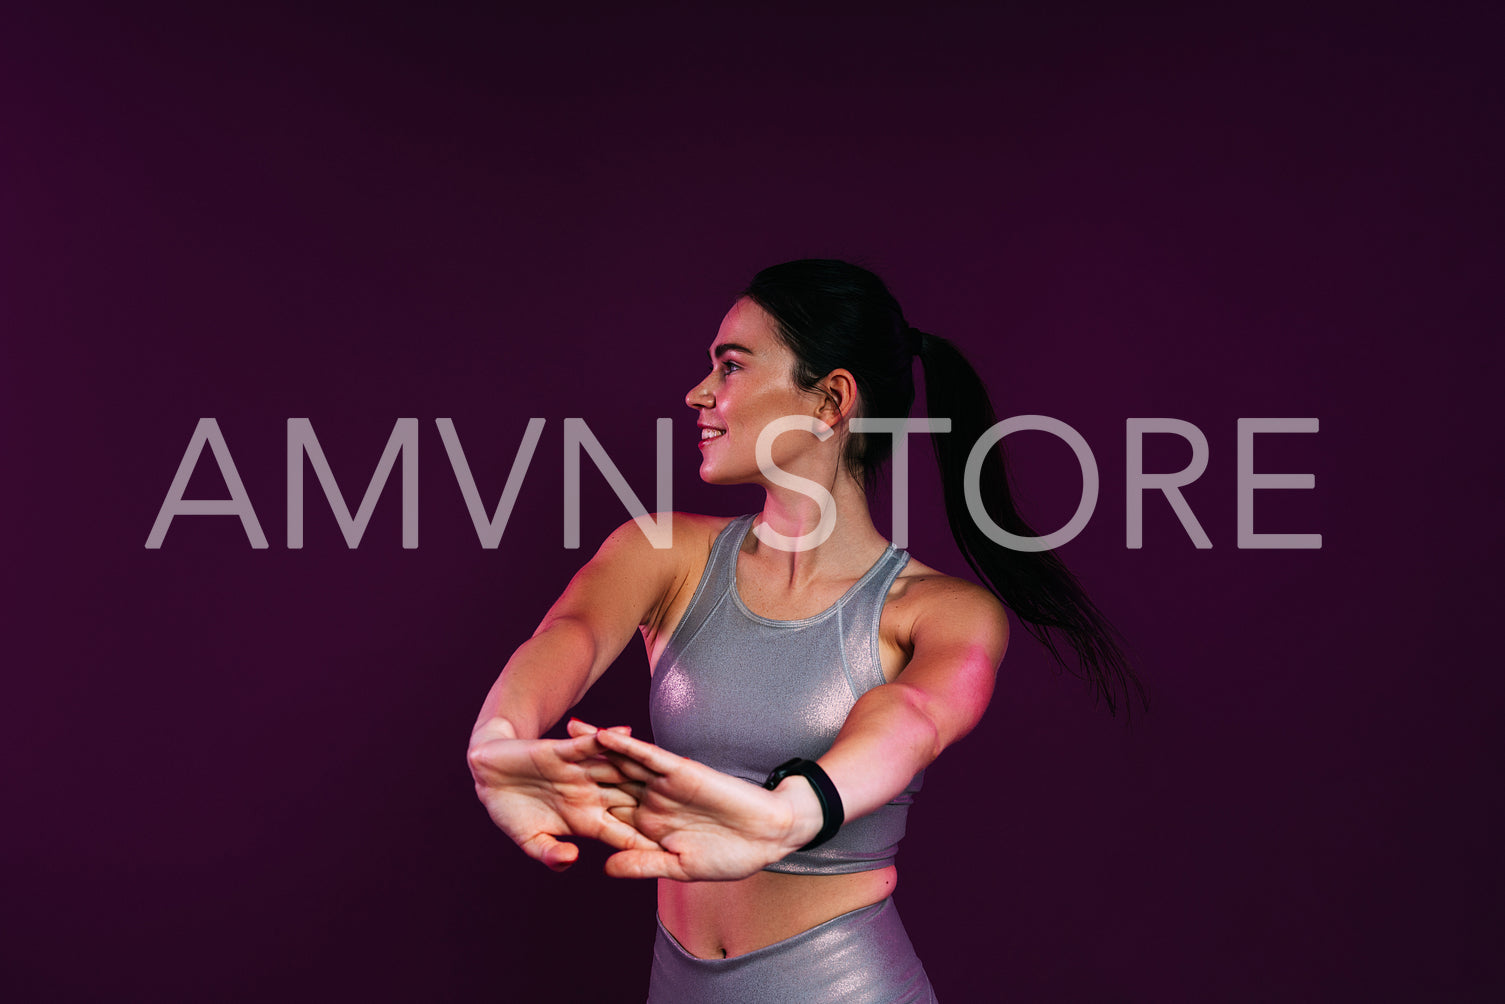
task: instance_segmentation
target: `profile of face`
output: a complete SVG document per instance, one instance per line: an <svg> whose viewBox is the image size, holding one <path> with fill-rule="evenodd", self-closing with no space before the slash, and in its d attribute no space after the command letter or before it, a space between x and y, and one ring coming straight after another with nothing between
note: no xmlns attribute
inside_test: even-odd
<svg viewBox="0 0 1505 1004"><path fill-rule="evenodd" d="M701 454L700 477L711 484L767 483L756 461L756 446L759 435L769 423L789 415L830 417L827 397L821 392L801 389L794 381L796 358L776 333L772 318L754 301L744 296L731 306L710 346L711 372L686 394L685 403L697 411ZM796 432L779 435L773 444L773 460L781 470L815 478L840 455L839 436L821 442L812 434Z"/></svg>

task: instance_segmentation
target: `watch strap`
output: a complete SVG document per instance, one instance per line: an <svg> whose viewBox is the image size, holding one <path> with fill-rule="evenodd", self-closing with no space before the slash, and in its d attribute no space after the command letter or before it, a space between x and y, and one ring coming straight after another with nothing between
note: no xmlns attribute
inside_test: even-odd
<svg viewBox="0 0 1505 1004"><path fill-rule="evenodd" d="M793 775L803 776L809 781L821 807L823 820L821 828L812 840L798 850L806 851L825 843L835 835L844 821L844 810L840 795L826 772L814 761L801 758L793 758L775 768L764 783L766 789L773 790L786 778Z"/></svg>

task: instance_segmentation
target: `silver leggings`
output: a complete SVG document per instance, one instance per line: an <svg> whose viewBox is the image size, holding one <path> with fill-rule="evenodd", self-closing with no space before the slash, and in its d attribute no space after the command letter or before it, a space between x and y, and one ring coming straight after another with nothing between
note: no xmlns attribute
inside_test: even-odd
<svg viewBox="0 0 1505 1004"><path fill-rule="evenodd" d="M662 925L658 925L649 991L649 1004L862 1004L936 1004L934 993L891 899L847 913L773 945L730 959L701 959L690 955Z"/></svg>

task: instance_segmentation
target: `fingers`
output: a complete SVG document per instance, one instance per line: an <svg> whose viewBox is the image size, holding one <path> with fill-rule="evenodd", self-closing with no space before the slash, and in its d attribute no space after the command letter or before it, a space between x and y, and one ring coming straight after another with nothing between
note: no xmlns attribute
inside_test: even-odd
<svg viewBox="0 0 1505 1004"><path fill-rule="evenodd" d="M614 769L623 776L623 782L637 782L641 785L659 779L661 775L629 757L621 756L611 756L609 761Z"/></svg>
<svg viewBox="0 0 1505 1004"><path fill-rule="evenodd" d="M571 738L578 738L588 735L592 735L601 730L594 726L584 722L577 718L571 717L566 724L567 732ZM611 726L606 731L615 732L630 735L632 730L630 725Z"/></svg>
<svg viewBox="0 0 1505 1004"><path fill-rule="evenodd" d="M596 838L621 852L626 851L654 852L663 853L661 846L637 830L629 821L625 821L622 817L626 815L630 821L633 809L624 806L607 810L603 815L601 828Z"/></svg>
<svg viewBox="0 0 1505 1004"><path fill-rule="evenodd" d="M646 785L638 782L628 781L613 786L614 790L630 799L635 806L641 804L646 794Z"/></svg>
<svg viewBox="0 0 1505 1004"><path fill-rule="evenodd" d="M602 749L596 755L597 759L586 759L580 761L589 779L598 784L613 785L625 782L630 778L621 770L621 762L629 760L620 754L613 754ZM600 729L572 717L566 725L573 739L582 739L596 736ZM616 726L604 731L630 735L631 726Z"/></svg>
<svg viewBox="0 0 1505 1004"><path fill-rule="evenodd" d="M611 855L605 863L604 870L609 877L627 879L668 878L689 882L690 877L681 866L676 855L660 850L626 849Z"/></svg>
<svg viewBox="0 0 1505 1004"><path fill-rule="evenodd" d="M562 872L569 868L578 858L580 850L574 844L561 841L546 833L539 833L519 845L523 851L556 872Z"/></svg>
<svg viewBox="0 0 1505 1004"><path fill-rule="evenodd" d="M631 825L638 804L627 795L611 789L602 789L615 798L613 804L601 807L590 823L582 819L573 833L599 840L618 851L662 852L661 846ZM519 841L520 848L530 857L557 872L565 871L579 859L580 851L576 844L559 839L552 834L540 831L525 840Z"/></svg>
<svg viewBox="0 0 1505 1004"><path fill-rule="evenodd" d="M599 736L607 734L631 738L631 726L625 725L611 727L603 730L573 717L567 721L567 730L572 738L564 742L558 752L561 759L582 764L591 780L601 784L617 784L630 779L643 781L651 779L631 756L606 750L598 741ZM592 756L605 758L600 762L592 763L587 759Z"/></svg>
<svg viewBox="0 0 1505 1004"><path fill-rule="evenodd" d="M597 760L586 760L581 765L589 779L597 784L604 785L618 785L632 780L614 763L610 760L604 758Z"/></svg>
<svg viewBox="0 0 1505 1004"><path fill-rule="evenodd" d="M653 838L640 828L638 814L641 804L641 785L625 785L615 789L618 795L606 807L607 813L652 840Z"/></svg>
<svg viewBox="0 0 1505 1004"><path fill-rule="evenodd" d="M646 767L661 774L669 773L682 763L684 759L655 745L612 730L596 734L596 740L606 749L626 756Z"/></svg>
<svg viewBox="0 0 1505 1004"><path fill-rule="evenodd" d="M578 764L594 757L601 757L606 751L599 741L601 735L607 734L605 731L580 723L583 728L592 731L583 731L579 734L563 740L543 740L539 741L546 749L546 754L554 757L563 762ZM575 730L576 726L570 725L571 731Z"/></svg>
<svg viewBox="0 0 1505 1004"><path fill-rule="evenodd" d="M598 793L601 804L607 810L626 807L635 807L640 803L637 795L625 785L602 786ZM640 789L642 787L634 784L634 788Z"/></svg>

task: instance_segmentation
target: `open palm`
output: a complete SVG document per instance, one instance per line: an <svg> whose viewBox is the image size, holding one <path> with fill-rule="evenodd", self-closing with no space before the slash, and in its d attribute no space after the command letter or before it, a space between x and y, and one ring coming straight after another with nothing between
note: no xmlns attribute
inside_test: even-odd
<svg viewBox="0 0 1505 1004"><path fill-rule="evenodd" d="M619 850L655 850L657 846L611 812L637 805L633 797L613 784L628 780L602 755L604 750L595 736L588 734L565 740L497 738L472 747L469 758L477 793L493 821L530 856L556 870L562 871L578 859L579 849L559 838L569 836L597 839Z"/></svg>
<svg viewBox="0 0 1505 1004"><path fill-rule="evenodd" d="M798 845L792 841L793 813L784 800L759 786L615 731L599 733L599 743L613 754L611 761L632 782L620 785L621 792L633 795L634 804L613 806L609 814L628 823L652 845L621 849L607 860L606 872L614 877L633 878L662 877L684 881L741 879L784 857Z"/></svg>

